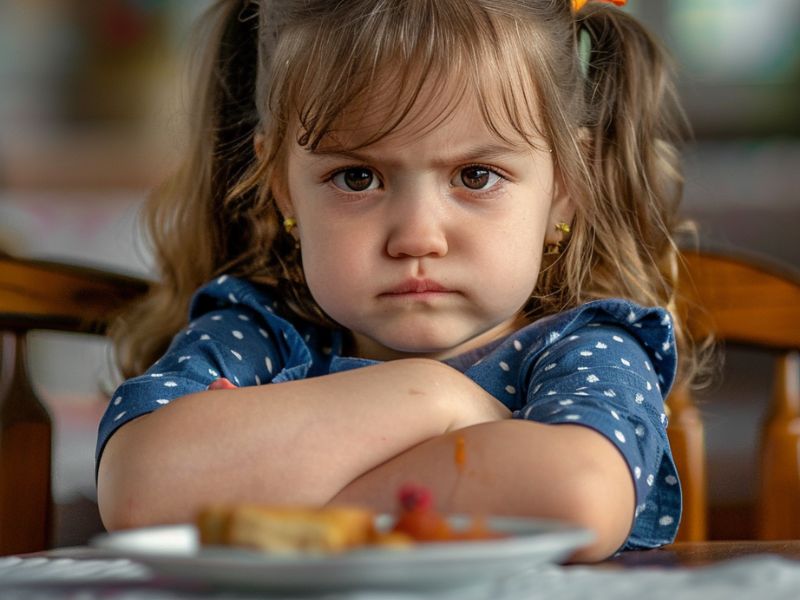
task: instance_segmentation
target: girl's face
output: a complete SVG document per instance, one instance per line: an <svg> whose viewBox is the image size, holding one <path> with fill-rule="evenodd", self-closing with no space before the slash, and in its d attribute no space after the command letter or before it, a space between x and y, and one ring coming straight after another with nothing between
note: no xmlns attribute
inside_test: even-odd
<svg viewBox="0 0 800 600"><path fill-rule="evenodd" d="M305 277L315 301L333 319L353 333L357 356L381 360L415 356L444 359L482 345L509 333L523 323L519 310L527 303L537 280L545 240L556 240L555 223L572 219L570 200L558 196L551 154L545 149L533 149L511 130L502 133L516 144L501 141L486 126L476 101L465 98L444 122L435 128L401 127L375 143L355 151L343 151L349 140L341 134L335 147L325 142L314 152L295 144L288 153L286 194L277 198L284 215L296 217ZM405 122L412 124L435 114L436 109L421 100ZM367 116L358 123L356 135L375 130L369 123L381 123Z"/></svg>

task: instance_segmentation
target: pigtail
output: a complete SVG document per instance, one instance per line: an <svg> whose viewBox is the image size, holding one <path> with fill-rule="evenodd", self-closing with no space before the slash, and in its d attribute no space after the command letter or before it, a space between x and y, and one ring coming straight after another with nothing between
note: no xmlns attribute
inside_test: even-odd
<svg viewBox="0 0 800 600"><path fill-rule="evenodd" d="M681 227L678 211L684 183L677 149L688 133L688 125L680 107L673 81L671 61L660 45L636 20L620 10L597 3L588 5L576 18L576 46L579 51L579 63L583 57L585 113L583 126L588 132L588 167L597 209L608 216L585 228L592 234L591 281L589 286L597 296L622 295L645 305L662 305L674 310L678 253L673 236ZM692 354L682 324L676 323L676 335L687 359L683 364L690 365ZM581 57L582 47L589 55Z"/></svg>
<svg viewBox="0 0 800 600"><path fill-rule="evenodd" d="M154 255L157 278L146 297L116 321L110 331L115 347L117 363L123 376L128 377L141 373L165 351L173 334L185 325L191 296L198 287L219 272L235 268L253 255L255 238L273 236L277 226L274 217L258 223L258 218L266 209L254 190L231 196L230 191L236 181L252 168L255 158L253 138L259 119L255 101L255 85L258 57L258 4L247 0L219 0L207 10L194 33L195 47L191 60L193 74L189 101L188 142L183 161L172 176L154 190L143 209L142 220Z"/></svg>

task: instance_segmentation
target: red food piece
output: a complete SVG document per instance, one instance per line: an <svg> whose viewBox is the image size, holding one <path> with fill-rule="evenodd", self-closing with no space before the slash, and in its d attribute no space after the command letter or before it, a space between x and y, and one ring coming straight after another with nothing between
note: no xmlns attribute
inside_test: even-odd
<svg viewBox="0 0 800 600"><path fill-rule="evenodd" d="M433 507L433 499L430 490L422 486L408 484L399 489L398 496L400 510L393 530L408 535L418 541L443 541L453 539L453 533L445 518Z"/></svg>

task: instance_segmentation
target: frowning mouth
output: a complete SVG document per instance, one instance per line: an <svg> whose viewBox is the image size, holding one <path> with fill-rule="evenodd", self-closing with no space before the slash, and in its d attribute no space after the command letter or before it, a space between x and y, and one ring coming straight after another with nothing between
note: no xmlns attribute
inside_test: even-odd
<svg viewBox="0 0 800 600"><path fill-rule="evenodd" d="M443 286L435 281L427 279L409 279L385 292L380 296L423 296L439 294L453 293L454 291Z"/></svg>

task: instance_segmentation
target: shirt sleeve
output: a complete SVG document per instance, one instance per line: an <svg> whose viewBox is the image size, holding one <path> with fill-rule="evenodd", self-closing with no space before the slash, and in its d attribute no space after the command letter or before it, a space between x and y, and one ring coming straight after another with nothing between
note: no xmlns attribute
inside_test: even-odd
<svg viewBox="0 0 800 600"><path fill-rule="evenodd" d="M647 348L624 327L594 323L582 327L565 336L539 355L530 372L525 406L514 412L514 417L552 424L576 424L591 428L608 438L622 454L629 468L636 492L635 523L626 547L653 547L672 541L676 532L681 508L680 491L675 467L670 454L666 431L667 424L660 377Z"/></svg>
<svg viewBox="0 0 800 600"><path fill-rule="evenodd" d="M211 302L212 294L202 294L205 305L199 315L184 329L175 335L166 353L142 375L127 380L114 392L99 425L95 464L98 464L107 441L119 427L132 420L159 408L182 396L206 390L211 383L223 376L237 386L252 386L287 378L287 369L308 369L308 356L297 356L303 348L292 339L298 335L292 328L291 335L287 334L285 322L264 307L261 300L236 298L235 293L241 293L228 283L229 292L224 288L214 292L224 294L224 302Z"/></svg>

